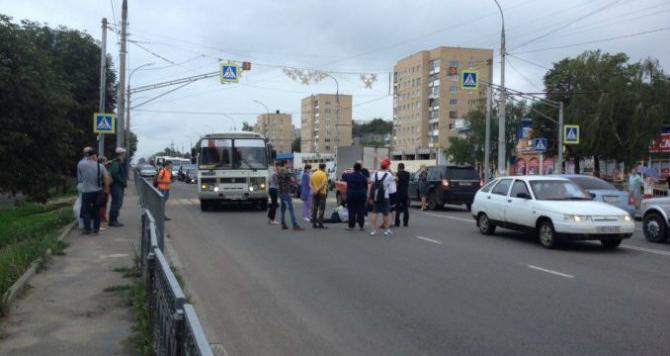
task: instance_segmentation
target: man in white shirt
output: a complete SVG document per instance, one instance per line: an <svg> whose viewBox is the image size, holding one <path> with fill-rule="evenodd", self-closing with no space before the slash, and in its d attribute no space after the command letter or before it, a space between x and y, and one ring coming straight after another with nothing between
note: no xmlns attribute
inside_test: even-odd
<svg viewBox="0 0 670 356"><path fill-rule="evenodd" d="M370 218L371 228L371 235L375 236L377 227L377 215L380 214L383 216L383 220L384 236L390 237L391 233L389 226L390 199L389 198L390 194L395 193L396 189L395 179L393 175L389 170L390 162L387 158L381 161L381 169L373 174L370 178L372 185L370 193L370 199L373 206L373 213Z"/></svg>

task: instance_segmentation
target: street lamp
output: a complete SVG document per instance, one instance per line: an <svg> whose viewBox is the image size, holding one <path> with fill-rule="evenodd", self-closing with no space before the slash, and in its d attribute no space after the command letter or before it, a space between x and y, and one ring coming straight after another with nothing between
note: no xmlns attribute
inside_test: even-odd
<svg viewBox="0 0 670 356"><path fill-rule="evenodd" d="M234 120L234 118L227 114L223 114L224 117L228 118L231 122L233 131L237 131L236 128L236 124Z"/></svg>
<svg viewBox="0 0 670 356"><path fill-rule="evenodd" d="M131 71L128 77L127 93L126 108L126 112L125 139L124 145L127 149L129 145L130 121L130 87L131 79L134 73L140 69L144 67L150 66L156 64L153 62L141 65L137 67Z"/></svg>
<svg viewBox="0 0 670 356"><path fill-rule="evenodd" d="M267 120L270 120L270 111L268 106L264 103L258 100L255 100L254 98L253 102L258 103L256 104L262 105L265 109L268 116ZM267 138L267 131L266 126L268 125L261 125L261 134L265 137Z"/></svg>
<svg viewBox="0 0 670 356"><path fill-rule="evenodd" d="M498 151L498 171L501 176L505 174L506 169L506 141L505 137L506 107L505 69L506 44L505 35L504 14L498 0L494 0L499 10L502 19L501 38L501 47L500 51L501 57L501 84L500 82L501 92L499 114Z"/></svg>
<svg viewBox="0 0 670 356"><path fill-rule="evenodd" d="M339 88L339 83L337 79L331 74L327 72L321 72L335 81L336 85L336 126L335 124L336 132L336 137L335 142L336 146L335 150L337 151L337 147L339 147L340 139L340 111Z"/></svg>

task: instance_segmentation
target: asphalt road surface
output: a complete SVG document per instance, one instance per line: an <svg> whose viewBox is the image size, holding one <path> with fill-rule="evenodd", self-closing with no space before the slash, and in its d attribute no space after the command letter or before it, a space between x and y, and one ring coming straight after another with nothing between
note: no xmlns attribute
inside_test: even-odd
<svg viewBox="0 0 670 356"><path fill-rule="evenodd" d="M670 245L646 243L639 231L617 251L604 251L597 242L568 244L557 250L544 250L532 236L500 229L495 236L481 236L467 211L460 207L425 213L412 208L410 227L395 229L392 238L344 231L345 224L331 225L325 231L308 228L304 232L282 231L278 225L268 225L264 213L241 207L201 213L194 185L175 183L166 210L172 221L166 223L174 257L181 269L210 342L221 355L645 355L670 355ZM335 205L330 200L328 214Z"/></svg>

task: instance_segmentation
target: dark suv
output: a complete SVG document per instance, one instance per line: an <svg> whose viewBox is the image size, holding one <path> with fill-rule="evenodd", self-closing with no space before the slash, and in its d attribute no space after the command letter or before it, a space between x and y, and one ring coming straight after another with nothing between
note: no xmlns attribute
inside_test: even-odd
<svg viewBox="0 0 670 356"><path fill-rule="evenodd" d="M413 174L410 179L409 192L410 199L415 200L420 200L421 193L426 192L428 208L434 210L442 207L446 204L465 204L469 211L474 198L475 194L481 186L481 181L477 170L471 166L462 166L450 165L448 166L429 166Z"/></svg>

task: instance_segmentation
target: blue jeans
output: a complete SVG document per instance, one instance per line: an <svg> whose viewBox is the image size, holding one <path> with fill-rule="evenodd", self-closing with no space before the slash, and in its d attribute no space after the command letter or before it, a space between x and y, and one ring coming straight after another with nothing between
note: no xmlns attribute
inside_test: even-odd
<svg viewBox="0 0 670 356"><path fill-rule="evenodd" d="M289 214L290 212L291 221L294 227L298 226L295 215L294 208L292 202L292 198L289 192L280 194L281 208L281 221L282 225L286 225L285 222L285 212L288 206Z"/></svg>
<svg viewBox="0 0 670 356"><path fill-rule="evenodd" d="M118 222L119 212L122 206L123 202L124 192L124 188L119 185L111 185L111 200L109 218L109 222Z"/></svg>

